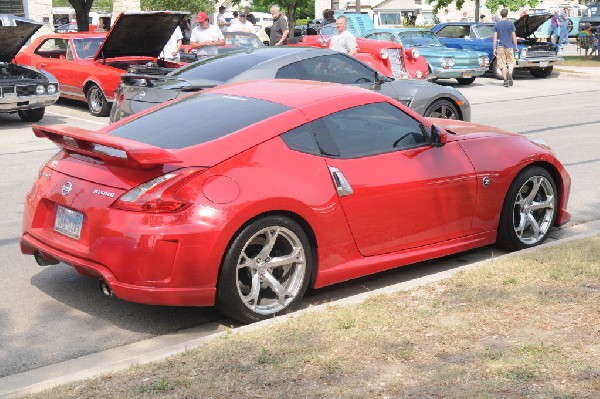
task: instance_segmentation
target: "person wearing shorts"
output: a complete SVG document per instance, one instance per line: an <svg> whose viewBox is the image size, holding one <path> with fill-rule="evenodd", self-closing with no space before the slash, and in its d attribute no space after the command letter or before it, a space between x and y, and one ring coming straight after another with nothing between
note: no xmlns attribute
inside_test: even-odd
<svg viewBox="0 0 600 399"><path fill-rule="evenodd" d="M501 20L496 23L493 38L493 53L496 58L497 65L498 65L502 72L505 87L513 86L513 72L515 64L514 53L518 51L517 40L515 31L516 31L514 23L507 18L508 14L508 9L505 8L500 11Z"/></svg>

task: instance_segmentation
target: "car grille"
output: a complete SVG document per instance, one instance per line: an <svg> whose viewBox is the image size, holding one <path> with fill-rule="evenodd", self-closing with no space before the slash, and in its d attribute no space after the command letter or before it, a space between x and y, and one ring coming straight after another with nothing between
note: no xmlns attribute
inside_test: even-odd
<svg viewBox="0 0 600 399"><path fill-rule="evenodd" d="M557 55L554 51L542 50L528 50L527 53L527 57L552 57Z"/></svg>
<svg viewBox="0 0 600 399"><path fill-rule="evenodd" d="M399 49L388 49L388 51L390 62L391 70L394 76L394 77L398 78L402 76L404 71L404 67L402 62L402 58Z"/></svg>
<svg viewBox="0 0 600 399"><path fill-rule="evenodd" d="M19 97L35 95L36 91L36 85L17 85L16 88L17 96Z"/></svg>

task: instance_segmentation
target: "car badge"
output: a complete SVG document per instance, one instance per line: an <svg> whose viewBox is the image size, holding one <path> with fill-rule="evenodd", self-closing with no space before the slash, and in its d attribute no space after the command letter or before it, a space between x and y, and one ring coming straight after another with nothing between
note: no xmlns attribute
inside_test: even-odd
<svg viewBox="0 0 600 399"><path fill-rule="evenodd" d="M65 196L69 194L71 192L72 188L72 183L69 181L67 181L62 187L61 192L63 196Z"/></svg>
<svg viewBox="0 0 600 399"><path fill-rule="evenodd" d="M488 187L491 182L491 180L489 176L484 176L482 182L484 187Z"/></svg>
<svg viewBox="0 0 600 399"><path fill-rule="evenodd" d="M146 96L146 92L142 90L139 94L139 98L141 99L145 97Z"/></svg>

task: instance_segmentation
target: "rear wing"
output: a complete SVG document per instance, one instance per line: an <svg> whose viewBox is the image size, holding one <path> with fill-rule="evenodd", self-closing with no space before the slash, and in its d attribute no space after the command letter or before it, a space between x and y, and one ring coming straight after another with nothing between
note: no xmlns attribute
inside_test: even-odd
<svg viewBox="0 0 600 399"><path fill-rule="evenodd" d="M64 125L50 127L46 126L32 125L33 132L37 137L47 138L68 152L81 154L100 159L108 164L137 169L148 169L166 164L183 162L173 154L165 149L143 143L89 130Z"/></svg>

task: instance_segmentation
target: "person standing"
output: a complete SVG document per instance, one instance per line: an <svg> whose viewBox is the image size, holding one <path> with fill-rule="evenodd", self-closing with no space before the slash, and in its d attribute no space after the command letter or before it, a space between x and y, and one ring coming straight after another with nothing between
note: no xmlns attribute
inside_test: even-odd
<svg viewBox="0 0 600 399"><path fill-rule="evenodd" d="M256 20L255 16L251 13L251 9L250 6L245 6L244 8L244 12L246 15L246 20L254 25L256 25Z"/></svg>
<svg viewBox="0 0 600 399"><path fill-rule="evenodd" d="M468 14L466 11L462 13L462 17L460 21L461 22L469 22Z"/></svg>
<svg viewBox="0 0 600 399"><path fill-rule="evenodd" d="M271 27L270 34L270 46L279 46L287 43L287 37L289 33L289 30L286 19L281 13L279 5L275 4L271 6L270 11L273 18L273 23Z"/></svg>
<svg viewBox="0 0 600 399"><path fill-rule="evenodd" d="M443 13L439 14L438 17L440 23L445 23L450 22L449 12L448 8L445 8Z"/></svg>
<svg viewBox="0 0 600 399"><path fill-rule="evenodd" d="M183 34L179 26L177 26L174 31L169 40L164 47L159 57L168 61L174 61L178 62L180 60L180 56L179 51L181 47L183 39Z"/></svg>
<svg viewBox="0 0 600 399"><path fill-rule="evenodd" d="M559 45L563 46L568 44L568 7L564 7L562 12L561 12L559 17L560 25L560 30Z"/></svg>
<svg viewBox="0 0 600 399"><path fill-rule="evenodd" d="M416 10L415 13L416 16L415 21L415 26L423 26L425 25L425 21L424 17L420 11L421 10Z"/></svg>
<svg viewBox="0 0 600 399"><path fill-rule="evenodd" d="M243 13L239 14L238 18L232 21L228 29L229 32L243 32L254 33L254 25L247 20L247 15Z"/></svg>
<svg viewBox="0 0 600 399"><path fill-rule="evenodd" d="M219 28L210 24L208 14L204 12L198 13L196 21L198 24L192 31L190 37L190 47L200 56L213 56L218 54L218 46L222 46L225 45L225 40L223 34Z"/></svg>
<svg viewBox="0 0 600 399"><path fill-rule="evenodd" d="M560 36L560 19L559 12L560 11L556 10L553 15L551 19L551 42L555 44L557 44Z"/></svg>
<svg viewBox="0 0 600 399"><path fill-rule="evenodd" d="M341 14L336 20L336 25L338 33L332 37L330 42L329 49L342 52L354 56L357 52L357 46L356 39L352 33L347 30L347 18Z"/></svg>
<svg viewBox="0 0 600 399"><path fill-rule="evenodd" d="M505 8L500 11L501 20L496 23L493 35L493 53L496 58L496 62L502 72L505 87L513 86L513 72L515 64L514 53L518 51L517 40L515 31L516 31L514 23L507 18L508 14L508 9Z"/></svg>
<svg viewBox="0 0 600 399"><path fill-rule="evenodd" d="M219 10L217 17L217 24L220 30L222 31L226 31L229 26L229 24L226 20L225 15L226 7L220 5Z"/></svg>

